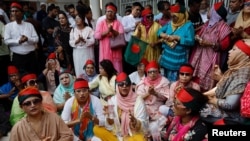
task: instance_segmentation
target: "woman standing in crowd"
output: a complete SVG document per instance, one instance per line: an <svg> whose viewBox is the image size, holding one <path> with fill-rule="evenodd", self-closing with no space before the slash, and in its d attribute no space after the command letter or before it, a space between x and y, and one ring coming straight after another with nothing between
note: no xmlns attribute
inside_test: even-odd
<svg viewBox="0 0 250 141"><path fill-rule="evenodd" d="M84 72L84 73L79 76L78 77L78 78L82 78L88 81L89 82L90 82L99 75L96 73L95 65L94 61L89 59L90 60L87 60L83 68ZM94 96L100 97L99 91L98 88L93 89L91 90L91 94L96 95Z"/></svg>
<svg viewBox="0 0 250 141"><path fill-rule="evenodd" d="M207 128L205 123L203 123L200 117L199 112L202 107L203 107L207 100L205 96L204 96L198 91L191 88L182 88L176 95L174 101L173 111L175 116L170 124L167 129L166 138L165 140L172 141L185 141L189 140L196 141L201 141L206 138L205 137L207 133Z"/></svg>
<svg viewBox="0 0 250 141"><path fill-rule="evenodd" d="M70 35L70 40L69 42L70 44L73 48L73 58L75 70L75 76L78 76L83 73L83 69L84 63L82 62L86 62L89 58L90 59L94 60L95 56L94 55L94 46L93 46L95 42L93 29L88 26L87 25L85 22L85 17L80 14L78 15L77 15L75 19L76 23L76 27L71 30Z"/></svg>
<svg viewBox="0 0 250 141"><path fill-rule="evenodd" d="M149 61L153 61L153 60L157 61L161 53L161 49L159 44L160 42L157 35L157 32L161 27L160 23L154 22L154 16L151 9L147 8L145 8L142 12L141 14L142 18L141 23L137 26L135 31L134 34L136 36L149 44L146 49L143 57Z"/></svg>
<svg viewBox="0 0 250 141"><path fill-rule="evenodd" d="M186 10L184 6L182 5L177 4L170 7L172 20L169 22L163 27L158 31L158 35L162 38L163 43L162 47L163 51L162 55L160 59L160 64L164 69L164 74L167 79L172 82L177 81L178 77L179 69L181 65L188 62L189 51L190 49L189 48L194 45L194 29L193 25L190 21L186 20L188 19L188 15Z"/></svg>
<svg viewBox="0 0 250 141"><path fill-rule="evenodd" d="M53 99L57 107L57 110L59 114L60 114L63 108L65 103L67 100L68 99L72 96L73 96L74 92L73 86L74 82L74 78L73 77L70 73L66 72L62 72L61 74L60 72L59 79L60 83L57 87L54 93Z"/></svg>
<svg viewBox="0 0 250 141"><path fill-rule="evenodd" d="M233 48L229 51L228 68L229 68L222 76L217 84L215 88L203 94L209 98L208 102L207 107L202 110L201 113L203 119L209 123L213 123L217 124L218 122L228 124L243 124L245 120L240 114L240 100L244 91L246 86L250 79L250 39L243 39L245 40L240 40L236 42ZM216 71L219 72L221 71Z"/></svg>
<svg viewBox="0 0 250 141"><path fill-rule="evenodd" d="M72 71L74 67L73 64L73 59L72 54L73 56L73 51L72 47L70 47L69 43L69 39L71 28L69 24L69 22L66 14L62 11L60 11L58 15L59 19L60 26L56 27L53 35L55 39L56 53L57 51L57 57L61 67L64 70L59 70L62 71L67 70Z"/></svg>
<svg viewBox="0 0 250 141"><path fill-rule="evenodd" d="M114 49L112 50L110 47L110 38L118 36L119 34L123 34L124 32L124 30L122 24L118 21L116 17L117 7L112 3L110 3L106 5L106 19L104 19L98 23L98 24L96 27L95 34L95 38L99 40L99 61L106 59L110 60L113 64L115 68L118 72L122 72L123 71L122 64L122 48Z"/></svg>
<svg viewBox="0 0 250 141"><path fill-rule="evenodd" d="M201 89L203 91L209 90L215 86L215 81L211 78L211 73L215 64L219 64L220 68L221 67L225 60L225 59L220 56L222 56L222 52L226 50L229 46L230 42L230 33L231 31L229 26L225 23L225 19L227 14L227 11L222 2L221 3L217 3L212 6L209 12L209 18L208 22L204 24L200 31L196 34L196 39L198 42L197 46L194 49L191 56L190 61L190 62L195 69L194 72L194 76L198 78Z"/></svg>
<svg viewBox="0 0 250 141"><path fill-rule="evenodd" d="M96 88L99 88L100 96L101 101L103 105L106 105L109 98L110 99L115 93L115 81L117 72L114 67L111 61L106 59L105 59L100 62L99 69L100 74L96 77L90 82L89 81L89 86L90 90L92 90Z"/></svg>
<svg viewBox="0 0 250 141"><path fill-rule="evenodd" d="M169 81L159 73L159 65L155 62L157 61L151 61L146 67L147 76L142 80L140 82L137 86L136 90L136 94L137 94L143 98L146 105L147 112L149 116L149 128L148 130L151 135L156 132L161 131L165 124L166 118L162 115L161 115L159 111L159 107L165 104L169 97Z"/></svg>

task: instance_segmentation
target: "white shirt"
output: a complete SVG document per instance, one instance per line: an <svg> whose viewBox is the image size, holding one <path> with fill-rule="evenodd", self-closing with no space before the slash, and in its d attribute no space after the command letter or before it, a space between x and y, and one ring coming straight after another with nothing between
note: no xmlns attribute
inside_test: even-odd
<svg viewBox="0 0 250 141"><path fill-rule="evenodd" d="M14 22L8 23L5 27L4 38L5 44L9 46L11 51L17 54L25 55L35 50L35 45L38 41L38 36L32 24L22 21L21 24L17 24L16 21L12 21ZM26 36L28 39L29 40L21 44L19 44L19 41L22 35Z"/></svg>
<svg viewBox="0 0 250 141"><path fill-rule="evenodd" d="M125 39L128 43L130 39L132 34L133 34L134 31L136 26L136 22L142 21L140 20L142 19L137 17L135 18L132 14L125 16L122 18L122 26L123 24L125 35L124 33Z"/></svg>
<svg viewBox="0 0 250 141"><path fill-rule="evenodd" d="M129 75L129 77L132 83L138 84L144 77L145 79L145 75L142 77L139 76L138 71L136 71L132 73Z"/></svg>

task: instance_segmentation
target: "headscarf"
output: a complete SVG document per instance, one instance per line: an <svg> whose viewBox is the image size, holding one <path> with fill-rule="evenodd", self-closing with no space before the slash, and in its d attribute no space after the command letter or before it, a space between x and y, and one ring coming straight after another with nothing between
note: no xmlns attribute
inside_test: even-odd
<svg viewBox="0 0 250 141"><path fill-rule="evenodd" d="M147 8L143 10L141 15L142 17L142 22L141 23L145 26L146 30L146 32L148 32L150 28L153 23L153 21L148 21L147 19L147 15L152 15L153 14L152 11L153 10L151 10Z"/></svg>
<svg viewBox="0 0 250 141"><path fill-rule="evenodd" d="M89 81L90 83L97 75L95 67L95 64L93 60L89 59L85 62L84 66L83 70L84 68L84 74L79 77L81 77ZM92 75L89 75L86 73L86 69L87 65L88 65L91 64L94 66L94 71Z"/></svg>
<svg viewBox="0 0 250 141"><path fill-rule="evenodd" d="M70 83L69 86L65 87L61 82L60 80L60 83L57 87L54 93L53 99L55 103L61 103L65 102L63 95L66 93L64 92L69 92L69 93L72 97L74 94L73 83L74 85L74 80L73 76L69 73L66 74L68 74L70 79ZM59 78L59 80L61 76L60 74ZM63 74L62 72L61 74Z"/></svg>
<svg viewBox="0 0 250 141"><path fill-rule="evenodd" d="M229 56L233 59L229 62L228 63L228 69L224 74L222 78L219 82L218 84L220 84L220 82L221 82L225 79L229 77L232 73L240 69L240 68L249 67L250 69L250 57L249 59L250 54L247 55L247 51L248 52L250 53L250 39L243 39L245 40L240 40L235 43L234 47L235 47L239 48L239 52L238 55L233 56Z"/></svg>
<svg viewBox="0 0 250 141"><path fill-rule="evenodd" d="M172 5L170 8L172 14L176 16L177 18L178 16L178 21L175 23L173 23L173 20L171 23L173 31L175 31L175 30L183 25L187 22L188 18L188 14L184 6L182 5Z"/></svg>
<svg viewBox="0 0 250 141"><path fill-rule="evenodd" d="M117 96L118 107L122 110L121 117L121 123L122 135L126 136L127 135L128 135L130 119L129 117L129 113L130 111L134 111L134 107L137 96L133 91L131 86L129 93L126 97L121 96L120 92L119 91L118 86L116 86L116 90L117 92L116 96ZM131 82L128 76L123 72L117 76L116 81L117 83L120 82L126 81L131 83Z"/></svg>

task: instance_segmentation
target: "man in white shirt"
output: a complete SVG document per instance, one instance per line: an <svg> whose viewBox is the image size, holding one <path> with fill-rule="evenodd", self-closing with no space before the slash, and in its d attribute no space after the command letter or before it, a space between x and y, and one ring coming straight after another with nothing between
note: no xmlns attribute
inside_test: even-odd
<svg viewBox="0 0 250 141"><path fill-rule="evenodd" d="M132 5L132 10L131 14L123 17L122 20L122 25L124 26L125 38L126 41L129 42L130 38L136 27L141 21L141 16L140 18L142 7L141 3L138 2L134 2Z"/></svg>
<svg viewBox="0 0 250 141"><path fill-rule="evenodd" d="M4 36L4 40L5 44L9 46L11 51L13 52L12 61L13 65L17 66L18 70L22 73L27 72L36 73L37 64L36 60L35 51L35 46L38 42L38 36L32 24L22 21L23 17L23 14L22 7L20 4L13 2L11 5L11 14L15 17L15 21L12 22L7 24L5 28Z"/></svg>
<svg viewBox="0 0 250 141"><path fill-rule="evenodd" d="M1 1L0 2L0 21L1 19L3 23L6 24L10 22L9 18L4 10L5 10L6 5Z"/></svg>

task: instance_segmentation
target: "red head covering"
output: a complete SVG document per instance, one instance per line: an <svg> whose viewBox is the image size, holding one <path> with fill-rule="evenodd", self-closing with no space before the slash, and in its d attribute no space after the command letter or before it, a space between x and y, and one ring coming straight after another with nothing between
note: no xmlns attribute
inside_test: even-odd
<svg viewBox="0 0 250 141"><path fill-rule="evenodd" d="M37 79L37 78L36 74L28 74L24 75L21 79L21 82L24 83L26 83L28 80L33 79Z"/></svg>
<svg viewBox="0 0 250 141"><path fill-rule="evenodd" d="M22 10L22 7L19 3L13 2L10 7L12 8L13 7L17 8L21 10Z"/></svg>
<svg viewBox="0 0 250 141"><path fill-rule="evenodd" d="M145 65L143 66L147 66L149 62L146 60L148 59L142 58L140 62L141 63Z"/></svg>
<svg viewBox="0 0 250 141"><path fill-rule="evenodd" d="M250 46L249 46L242 40L238 40L235 44L237 47L247 55L250 56Z"/></svg>
<svg viewBox="0 0 250 141"><path fill-rule="evenodd" d="M179 72L183 72L193 74L193 68L189 66L184 66L180 67L180 68Z"/></svg>
<svg viewBox="0 0 250 141"><path fill-rule="evenodd" d="M225 19L227 15L227 10L224 6L224 2L217 2L219 3L215 3L214 6L215 11L217 12L220 17L221 15L221 18Z"/></svg>
<svg viewBox="0 0 250 141"><path fill-rule="evenodd" d="M84 79L77 79L74 83L74 89L85 88L89 88L88 81L87 81Z"/></svg>
<svg viewBox="0 0 250 141"><path fill-rule="evenodd" d="M47 59L56 59L56 54L54 53L50 53Z"/></svg>
<svg viewBox="0 0 250 141"><path fill-rule="evenodd" d="M108 9L110 9L115 12L117 12L117 11L116 7L112 6L113 5L109 5L105 8Z"/></svg>
<svg viewBox="0 0 250 141"><path fill-rule="evenodd" d="M170 6L170 9L171 13L185 13L185 9L186 10L184 6L178 4Z"/></svg>
<svg viewBox="0 0 250 141"><path fill-rule="evenodd" d="M85 66L89 64L90 64L94 65L94 61L90 59L89 59L85 62Z"/></svg>
<svg viewBox="0 0 250 141"><path fill-rule="evenodd" d="M193 96L188 93L185 89L182 89L179 91L180 92L176 94L176 98L181 102L184 103L191 102L193 100Z"/></svg>
<svg viewBox="0 0 250 141"><path fill-rule="evenodd" d="M147 71L151 68L154 68L159 69L159 66L157 62L155 61L150 61L146 67L146 71Z"/></svg>
<svg viewBox="0 0 250 141"><path fill-rule="evenodd" d="M18 97L19 103L22 104L24 100L28 98L29 97L34 96L38 97L42 99L42 97L39 90L37 88L33 87L28 87L24 89L19 92Z"/></svg>
<svg viewBox="0 0 250 141"><path fill-rule="evenodd" d="M152 10L148 8L147 8L142 11L141 16L143 17L147 15L152 14Z"/></svg>
<svg viewBox="0 0 250 141"><path fill-rule="evenodd" d="M14 74L18 73L18 69L14 66L8 66L8 75Z"/></svg>
<svg viewBox="0 0 250 141"><path fill-rule="evenodd" d="M131 83L131 81L127 74L124 72L122 72L118 74L116 78L116 82L119 82L117 83L125 81L129 83Z"/></svg>
<svg viewBox="0 0 250 141"><path fill-rule="evenodd" d="M243 2L250 2L250 0L246 0Z"/></svg>

